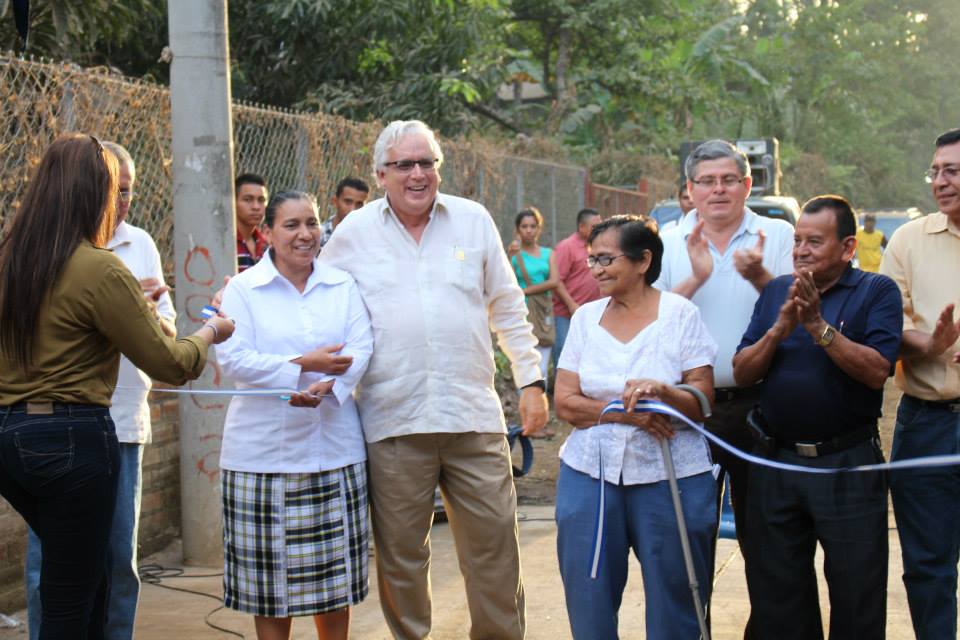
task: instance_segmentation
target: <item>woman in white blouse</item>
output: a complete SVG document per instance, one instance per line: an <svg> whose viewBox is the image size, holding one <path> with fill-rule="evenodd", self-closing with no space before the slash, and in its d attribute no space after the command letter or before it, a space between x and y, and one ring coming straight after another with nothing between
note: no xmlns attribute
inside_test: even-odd
<svg viewBox="0 0 960 640"><path fill-rule="evenodd" d="M222 309L237 321L234 341L216 352L224 373L235 381L238 389L274 388L302 390L287 403L277 397L238 395L229 403L221 451L224 520L225 606L254 615L258 639L289 638L292 616L313 616L320 638L348 638L350 608L367 595L367 495L364 440L352 392L366 369L374 345L369 317L353 279L345 272L322 264L315 258L320 248L320 224L315 199L302 192L282 192L273 196L266 209L265 222L271 247L262 261L230 280L223 294Z"/></svg>
<svg viewBox="0 0 960 640"><path fill-rule="evenodd" d="M609 402L621 398L630 409L640 399L658 399L697 421L704 419L695 396L674 386L680 382L696 387L713 400L713 363L718 349L701 321L697 307L683 297L651 287L659 272L664 247L651 220L635 216L614 216L595 227L588 240L589 264L605 298L582 305L572 317L570 330L558 364L555 395L556 415L577 427L562 447L556 510L559 561L573 637L601 640L618 637L617 620L627 576L630 549L638 556L643 576L646 606L646 637L652 640L697 638L700 632L684 565L677 525L658 439L670 439L702 599L706 603L711 579L711 542L715 525L715 485L711 472L712 465L705 439L692 430L675 430L671 420L660 414L600 413ZM599 501L601 454L605 495L603 542L597 578L590 577Z"/></svg>

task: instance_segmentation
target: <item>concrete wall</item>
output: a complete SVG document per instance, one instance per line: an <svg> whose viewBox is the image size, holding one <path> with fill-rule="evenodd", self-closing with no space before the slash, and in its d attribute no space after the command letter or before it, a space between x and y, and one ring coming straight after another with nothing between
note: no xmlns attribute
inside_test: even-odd
<svg viewBox="0 0 960 640"><path fill-rule="evenodd" d="M153 429L153 442L146 446L143 467L143 491L139 540L140 556L145 556L163 548L180 535L179 414L177 397L167 394L153 393L150 398ZM9 613L26 607L23 588L23 567L26 543L26 526L20 515L4 500L0 498L0 613Z"/></svg>

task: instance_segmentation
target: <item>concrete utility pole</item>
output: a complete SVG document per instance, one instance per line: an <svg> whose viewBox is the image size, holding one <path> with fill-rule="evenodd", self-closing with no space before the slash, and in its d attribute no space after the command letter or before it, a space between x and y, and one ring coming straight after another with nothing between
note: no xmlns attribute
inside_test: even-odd
<svg viewBox="0 0 960 640"><path fill-rule="evenodd" d="M203 321L200 311L223 282L223 276L235 274L236 258L234 209L232 124L226 0L172 0L168 1L170 46L172 54L171 93L176 300L178 312L178 329L181 334L193 333ZM180 400L181 482L182 533L184 562L193 564L216 565L222 563L222 551L219 453L227 399L219 396L185 396ZM192 385L200 390L224 386L212 349L204 375Z"/></svg>

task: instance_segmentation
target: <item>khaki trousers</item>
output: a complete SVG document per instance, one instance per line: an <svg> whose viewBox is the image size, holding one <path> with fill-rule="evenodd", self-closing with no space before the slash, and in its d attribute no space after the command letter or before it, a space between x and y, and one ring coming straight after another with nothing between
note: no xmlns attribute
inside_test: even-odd
<svg viewBox="0 0 960 640"><path fill-rule="evenodd" d="M466 433L410 434L367 444L369 475L379 592L384 616L395 638L406 640L427 640L431 627L430 556L430 533L433 517L434 490L438 481L456 546L461 573L464 578L471 621L470 639L522 640L525 630L525 601L521 577L515 491L507 442L503 433Z"/></svg>

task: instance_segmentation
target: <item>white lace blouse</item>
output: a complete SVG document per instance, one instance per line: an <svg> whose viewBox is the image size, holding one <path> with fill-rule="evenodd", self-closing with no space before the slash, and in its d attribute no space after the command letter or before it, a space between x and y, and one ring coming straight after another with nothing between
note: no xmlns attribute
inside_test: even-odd
<svg viewBox="0 0 960 640"><path fill-rule="evenodd" d="M657 319L626 343L622 343L600 326L599 322L610 301L608 297L582 305L572 317L570 329L557 367L578 374L583 395L606 402L621 398L626 380L632 378L649 378L672 384L681 382L683 371L714 364L718 348L702 321L697 307L687 299L669 292L661 292ZM611 423L602 423L594 427L574 430L560 450L560 456L565 465L599 479L599 457L602 450L605 481L615 484L646 484L666 479L659 444L653 436L634 426ZM706 440L690 428L680 429L670 443L678 478L709 471L712 465Z"/></svg>

